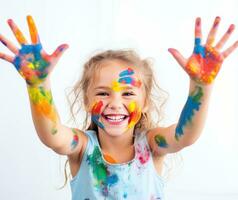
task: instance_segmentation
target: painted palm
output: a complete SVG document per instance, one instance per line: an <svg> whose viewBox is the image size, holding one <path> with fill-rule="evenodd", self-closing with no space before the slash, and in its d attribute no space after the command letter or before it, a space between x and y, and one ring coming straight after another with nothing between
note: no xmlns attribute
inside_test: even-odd
<svg viewBox="0 0 238 200"><path fill-rule="evenodd" d="M238 45L238 40L231 46L221 53L220 51L225 44L228 39L233 31L235 27L232 23L227 31L218 43L214 46L215 37L220 20L220 17L216 17L213 25L208 35L206 43L202 46L201 18L196 18L195 29L195 45L194 50L191 56L186 60L180 53L180 52L175 49L170 48L169 51L178 62L188 74L190 78L201 84L205 84L206 85L212 83L217 75L221 67L224 60Z"/></svg>
<svg viewBox="0 0 238 200"><path fill-rule="evenodd" d="M192 123L195 113L199 111L202 104L203 92L203 86L213 83L213 82L219 71L225 58L238 46L238 40L230 47L224 51L220 52L221 49L224 45L230 36L234 29L234 25L232 24L218 43L214 47L213 45L218 26L220 21L220 17L216 17L213 25L208 35L205 45L202 45L201 21L200 17L196 19L195 28L195 46L192 54L187 60L175 49L169 49L169 51L174 57L190 77L193 80L198 83L194 90L190 92L189 96L180 116L180 118L176 128L175 135L176 140L179 140L184 134L184 128L190 123Z"/></svg>
<svg viewBox="0 0 238 200"><path fill-rule="evenodd" d="M63 44L58 47L54 52L54 53L50 55L45 52L42 47L36 26L31 16L27 16L27 20L32 43L30 45L24 36L13 20L9 19L8 23L17 40L20 45L20 50L14 45L6 38L2 35L0 35L0 40L9 50L15 54L15 56L11 56L0 52L0 58L12 63L20 74L26 80L27 84L32 85L37 85L43 82L52 70L58 60L61 56L64 51L68 46L67 44Z"/></svg>

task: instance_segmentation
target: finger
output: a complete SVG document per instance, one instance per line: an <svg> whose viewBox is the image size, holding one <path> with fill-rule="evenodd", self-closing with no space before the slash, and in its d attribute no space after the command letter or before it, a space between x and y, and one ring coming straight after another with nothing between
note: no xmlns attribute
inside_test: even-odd
<svg viewBox="0 0 238 200"><path fill-rule="evenodd" d="M185 68L187 61L180 53L178 50L171 48L168 49L168 50L177 61L183 68Z"/></svg>
<svg viewBox="0 0 238 200"><path fill-rule="evenodd" d="M15 48L15 45L14 45L6 38L2 35L0 33L0 39L1 43L5 46L11 51L15 54L18 54L18 50L16 46Z"/></svg>
<svg viewBox="0 0 238 200"><path fill-rule="evenodd" d="M45 59L51 61L49 62L57 63L60 58L63 54L64 52L68 47L68 46L67 44L63 44L61 45L55 50L53 54L49 56L47 54ZM49 67L48 71L50 71L48 72L52 71L55 65L50 65L53 67Z"/></svg>
<svg viewBox="0 0 238 200"><path fill-rule="evenodd" d="M33 19L32 16L27 16L27 20L30 34L31 38L32 44L36 44L40 43L40 42L37 29Z"/></svg>
<svg viewBox="0 0 238 200"><path fill-rule="evenodd" d="M221 18L219 16L215 18L213 25L209 33L207 38L206 45L211 46L213 45L217 31L219 23L220 23Z"/></svg>
<svg viewBox="0 0 238 200"><path fill-rule="evenodd" d="M233 24L231 24L227 31L223 36L220 41L219 41L215 47L218 51L219 50L224 46L226 42L229 38L231 34L234 30L235 29L235 25Z"/></svg>
<svg viewBox="0 0 238 200"><path fill-rule="evenodd" d="M224 58L228 57L238 46L238 41L236 41L233 45L228 48L221 54L223 57Z"/></svg>
<svg viewBox="0 0 238 200"><path fill-rule="evenodd" d="M201 24L201 19L199 16L197 19L196 17L195 26L195 39L198 38L202 39Z"/></svg>
<svg viewBox="0 0 238 200"><path fill-rule="evenodd" d="M67 44L63 44L59 46L54 52L51 56L52 58L57 60L61 57L64 52L68 47L68 45Z"/></svg>
<svg viewBox="0 0 238 200"><path fill-rule="evenodd" d="M7 61L11 63L13 63L14 59L15 58L11 56L3 53L0 53L0 59L6 60Z"/></svg>
<svg viewBox="0 0 238 200"><path fill-rule="evenodd" d="M12 19L10 19L7 21L16 38L18 42L22 45L23 44L27 44L27 41L24 36L20 30L17 26Z"/></svg>

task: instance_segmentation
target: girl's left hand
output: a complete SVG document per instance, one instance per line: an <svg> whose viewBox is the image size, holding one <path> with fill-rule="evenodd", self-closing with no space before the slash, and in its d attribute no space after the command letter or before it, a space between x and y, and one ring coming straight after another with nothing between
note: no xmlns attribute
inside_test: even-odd
<svg viewBox="0 0 238 200"><path fill-rule="evenodd" d="M238 40L231 46L224 51L220 52L221 48L223 47L233 31L235 27L232 23L227 31L221 39L215 46L213 45L218 26L220 21L220 17L216 17L213 25L210 31L205 45L201 44L202 37L201 28L201 19L199 18L196 19L195 28L195 45L193 53L187 60L182 56L178 50L170 48L169 51L190 77L193 80L200 84L205 85L211 84L214 80L218 73L225 58L229 56L238 46Z"/></svg>

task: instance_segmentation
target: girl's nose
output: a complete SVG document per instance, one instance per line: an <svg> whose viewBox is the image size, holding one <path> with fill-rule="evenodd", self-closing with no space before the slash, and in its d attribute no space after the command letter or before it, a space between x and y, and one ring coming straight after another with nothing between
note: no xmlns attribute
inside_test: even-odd
<svg viewBox="0 0 238 200"><path fill-rule="evenodd" d="M110 108L112 110L121 110L123 106L122 105L122 101L121 103L120 99L114 98L112 98L110 102L108 104L108 108Z"/></svg>

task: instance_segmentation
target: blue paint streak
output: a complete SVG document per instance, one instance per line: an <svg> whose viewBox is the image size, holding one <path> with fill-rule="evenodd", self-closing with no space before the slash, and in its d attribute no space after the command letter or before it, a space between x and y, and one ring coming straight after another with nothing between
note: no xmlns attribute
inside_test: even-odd
<svg viewBox="0 0 238 200"><path fill-rule="evenodd" d="M99 121L100 115L92 115L92 121L98 126L103 129L104 129L104 125L100 122Z"/></svg>
<svg viewBox="0 0 238 200"><path fill-rule="evenodd" d="M204 59L205 57L205 49L201 44L201 39L199 38L195 38L195 42L194 53L196 54L200 54Z"/></svg>
<svg viewBox="0 0 238 200"><path fill-rule="evenodd" d="M189 96L185 105L182 112L180 117L179 122L176 128L175 138L178 140L184 133L183 132L183 128L187 123L187 122L191 120L192 116L194 115L194 111L196 110L198 111L201 104L200 102L197 102L193 100L193 97Z"/></svg>
<svg viewBox="0 0 238 200"><path fill-rule="evenodd" d="M135 74L134 73L134 71L132 70L128 71L130 70L126 70L122 71L119 75L121 77L131 75Z"/></svg>
<svg viewBox="0 0 238 200"><path fill-rule="evenodd" d="M119 180L117 175L115 174L112 175L108 177L107 178L106 183L107 181L106 185L109 186L110 186L118 182L118 180Z"/></svg>
<svg viewBox="0 0 238 200"><path fill-rule="evenodd" d="M120 83L131 84L133 82L133 78L129 77L125 77L121 78L117 81Z"/></svg>

